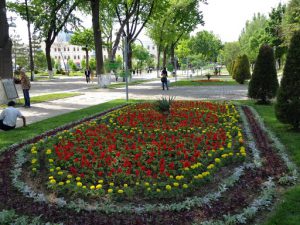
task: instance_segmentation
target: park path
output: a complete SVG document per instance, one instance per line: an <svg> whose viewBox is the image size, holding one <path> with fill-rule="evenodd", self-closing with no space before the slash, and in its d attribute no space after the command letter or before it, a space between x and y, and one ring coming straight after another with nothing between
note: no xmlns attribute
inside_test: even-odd
<svg viewBox="0 0 300 225"><path fill-rule="evenodd" d="M73 78L66 78L56 79L49 81L44 81L32 82L32 87L30 92L31 96L60 92L79 92L81 95L68 98L51 101L40 103L32 104L31 108L20 108L21 111L26 118L29 124L59 115L98 104L110 101L116 99L126 99L126 92L125 88L109 89L98 89L96 82L88 84L87 85L83 77L77 77ZM175 96L177 100L240 100L247 99L247 88L245 85L223 86L209 86L187 87L170 87L170 91L163 91L161 88L161 84L160 79L157 78L156 80L133 86L129 86L129 99L138 99L153 100L161 98L163 96ZM146 79L155 78L157 74L146 74L134 79ZM19 86L18 91L20 97L24 97L23 96ZM17 127L21 126L22 124L20 120L18 120ZM174 78L171 78L171 83L174 82Z"/></svg>

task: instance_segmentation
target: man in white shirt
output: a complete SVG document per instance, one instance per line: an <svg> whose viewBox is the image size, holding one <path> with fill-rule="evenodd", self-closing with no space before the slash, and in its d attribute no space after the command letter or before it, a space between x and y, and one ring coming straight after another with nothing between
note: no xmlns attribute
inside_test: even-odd
<svg viewBox="0 0 300 225"><path fill-rule="evenodd" d="M7 131L15 128L16 124L17 118L22 118L23 122L23 126L26 126L26 120L25 118L18 109L14 108L15 104L15 102L14 101L10 101L9 103L8 101L8 107L5 109L4 109L0 115L0 129Z"/></svg>

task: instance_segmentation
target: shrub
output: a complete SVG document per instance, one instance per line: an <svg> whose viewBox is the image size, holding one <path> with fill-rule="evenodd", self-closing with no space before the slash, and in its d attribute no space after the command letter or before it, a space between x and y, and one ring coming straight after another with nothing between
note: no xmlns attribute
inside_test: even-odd
<svg viewBox="0 0 300 225"><path fill-rule="evenodd" d="M299 128L300 124L300 31L296 31L292 39L288 50L286 62L284 69L280 87L277 96L277 102L275 105L275 110L276 116L279 121L293 125L295 129Z"/></svg>
<svg viewBox="0 0 300 225"><path fill-rule="evenodd" d="M233 70L234 75L233 76L236 81L241 84L243 84L246 79L250 79L251 75L250 74L250 64L247 55L244 54L244 55L238 57L234 66L234 72Z"/></svg>
<svg viewBox="0 0 300 225"><path fill-rule="evenodd" d="M258 56L255 64L253 74L249 84L248 93L248 97L258 100L258 103L265 104L269 103L269 99L275 97L279 85L278 82L274 54L273 49L267 45L261 45Z"/></svg>
<svg viewBox="0 0 300 225"><path fill-rule="evenodd" d="M161 113L165 112L167 113L171 110L170 109L172 103L175 99L175 97L170 97L170 95L167 99L167 97L162 97L161 99L157 100L156 104L158 111L163 112Z"/></svg>
<svg viewBox="0 0 300 225"><path fill-rule="evenodd" d="M229 75L231 75L233 78L233 70L235 62L236 61L232 61L226 65L227 71L228 69Z"/></svg>

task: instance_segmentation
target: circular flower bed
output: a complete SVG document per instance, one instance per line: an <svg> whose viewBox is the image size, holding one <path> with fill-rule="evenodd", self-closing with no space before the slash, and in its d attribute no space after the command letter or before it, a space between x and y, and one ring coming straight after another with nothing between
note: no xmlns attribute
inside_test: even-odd
<svg viewBox="0 0 300 225"><path fill-rule="evenodd" d="M251 223L251 219L261 209L269 207L278 184L294 183L297 176L297 170L284 153L284 147L266 131L258 117L247 107L241 108L225 103L219 104L206 102L182 101L174 101L169 114L160 114L153 103L145 103L127 106L73 126L68 125L59 131L49 131L46 135L42 134L43 139L33 138L31 144L19 149L15 147L0 156L0 186L0 218L16 218L15 209L17 214L28 215L33 218L18 217L21 221L42 220L54 223L75 224L225 224Z"/></svg>
<svg viewBox="0 0 300 225"><path fill-rule="evenodd" d="M37 176L48 177L46 184L48 189L51 189L61 194L68 193L68 194L84 196L88 195L122 199L167 198L181 197L192 193L202 188L204 183L211 179L219 169L232 163L242 161L246 155L241 129L238 121L239 116L234 106L225 104L216 104L205 102L174 102L171 107L170 114L166 116L157 111L154 104L146 103L129 106L115 111L95 120L77 126L73 129L64 131L50 138L46 142L42 141L33 145L30 149L30 158L32 175Z"/></svg>

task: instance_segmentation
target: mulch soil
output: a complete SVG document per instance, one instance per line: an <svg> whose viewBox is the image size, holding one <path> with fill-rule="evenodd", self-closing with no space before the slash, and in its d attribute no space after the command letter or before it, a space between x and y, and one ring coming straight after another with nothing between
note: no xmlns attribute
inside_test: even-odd
<svg viewBox="0 0 300 225"><path fill-rule="evenodd" d="M25 215L33 217L42 215L41 220L56 223L62 222L67 225L87 225L91 224L104 225L145 225L143 224L160 225L166 224L173 225L186 225L190 224L194 221L200 221L214 219L221 219L223 214L234 214L239 212L251 202L260 194L260 185L264 182L271 176L277 179L288 171L282 159L278 155L274 149L271 141L255 119L253 114L248 107L242 107L251 126L252 132L256 141L257 147L261 152L261 156L263 159L263 166L258 169L248 170L232 188L223 193L222 198L210 204L211 205L180 212L158 212L139 214L107 214L99 212L93 212L86 211L76 212L70 209L60 208L54 205L49 205L45 203L39 203L35 202L30 198L25 197L13 186L10 172L14 164L15 152L18 149L11 149L3 153L0 157L0 211L4 209L14 209L18 215Z"/></svg>

